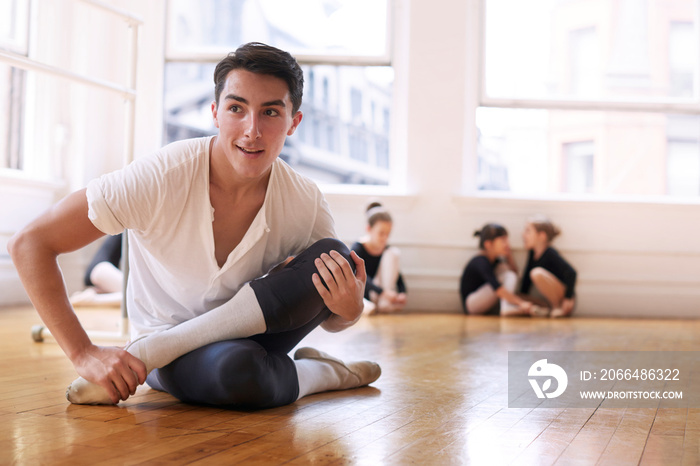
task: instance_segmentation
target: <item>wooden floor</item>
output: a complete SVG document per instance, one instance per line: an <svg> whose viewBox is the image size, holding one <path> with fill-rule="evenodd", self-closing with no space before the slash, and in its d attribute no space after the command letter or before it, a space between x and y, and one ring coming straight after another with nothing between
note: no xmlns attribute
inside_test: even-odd
<svg viewBox="0 0 700 466"><path fill-rule="evenodd" d="M345 359L374 359L382 365L383 375L372 387L310 396L289 406L254 412L231 411L181 404L169 395L142 386L134 397L116 407L73 406L66 402L63 391L76 375L55 342L33 343L29 328L40 321L29 308L0 309L0 464L360 464L369 465L532 464L687 465L700 464L700 409L508 409L507 404L507 350L700 350L700 321L574 319L557 321L437 314L413 314L367 318L345 333L328 334L318 329L303 342ZM84 322L104 328L117 320L115 311L82 311Z"/></svg>

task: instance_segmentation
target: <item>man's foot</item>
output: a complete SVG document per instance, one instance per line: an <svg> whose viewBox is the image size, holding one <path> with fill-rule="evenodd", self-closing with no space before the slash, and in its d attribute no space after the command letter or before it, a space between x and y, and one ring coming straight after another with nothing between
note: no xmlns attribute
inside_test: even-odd
<svg viewBox="0 0 700 466"><path fill-rule="evenodd" d="M381 374L381 369L379 365L370 361L362 361L346 363L328 354L309 347L305 347L297 350L294 356L294 360L306 359L310 359L325 363L332 368L339 380L337 386L329 389L334 390L339 390L355 388L365 386L377 380Z"/></svg>
<svg viewBox="0 0 700 466"><path fill-rule="evenodd" d="M115 405L104 388L96 384L94 384L81 377L77 377L66 389L66 399L73 404L109 405Z"/></svg>
<svg viewBox="0 0 700 466"><path fill-rule="evenodd" d="M74 404L107 405L114 405L106 390L102 387L89 381L81 377L77 377L66 389L66 397L68 401ZM141 360L138 342L147 336L143 336L131 342L124 349ZM147 368L147 372L150 372L151 368Z"/></svg>

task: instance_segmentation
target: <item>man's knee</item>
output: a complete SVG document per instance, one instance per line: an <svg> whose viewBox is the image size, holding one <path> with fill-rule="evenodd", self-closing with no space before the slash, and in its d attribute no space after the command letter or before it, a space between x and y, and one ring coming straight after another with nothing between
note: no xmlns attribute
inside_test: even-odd
<svg viewBox="0 0 700 466"><path fill-rule="evenodd" d="M164 389L184 402L242 409L257 409L284 405L295 401L298 395L298 384L294 363L284 354L270 354L259 343L246 339L213 343L185 355L164 368L158 370L157 388Z"/></svg>
<svg viewBox="0 0 700 466"><path fill-rule="evenodd" d="M350 264L354 271L355 270L354 261L351 260L349 248L340 240L333 238L325 238L320 240L319 240L307 248L302 254L313 257L314 259L320 257L322 253L329 254L334 250L341 254Z"/></svg>
<svg viewBox="0 0 700 466"><path fill-rule="evenodd" d="M298 394L298 384L295 370L288 367L281 367L281 362L268 355L265 350L256 345L227 355L217 364L220 375L221 385L217 391L218 396L214 403L218 405L252 409L260 409L284 405L293 402Z"/></svg>
<svg viewBox="0 0 700 466"><path fill-rule="evenodd" d="M340 241L332 238L327 238L317 241L297 256L283 268L277 272L252 281L250 285L254 291L264 315L268 333L278 333L296 329L313 320L324 308L324 302L317 290L312 277L319 272L315 262L322 254L330 254L334 249L347 259L354 272L354 261L350 258L349 251L346 245ZM321 283L325 284L321 276Z"/></svg>

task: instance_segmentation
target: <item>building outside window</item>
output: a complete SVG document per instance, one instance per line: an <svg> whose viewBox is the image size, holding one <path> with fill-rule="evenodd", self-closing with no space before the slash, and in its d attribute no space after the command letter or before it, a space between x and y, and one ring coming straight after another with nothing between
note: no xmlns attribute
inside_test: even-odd
<svg viewBox="0 0 700 466"><path fill-rule="evenodd" d="M280 157L300 172L322 183L364 184L387 185L389 180L389 124L393 82L387 25L390 21L388 0L306 0L295 2L280 0L208 0L198 3L181 0L168 0L164 125L166 143L185 138L215 134L210 107L214 99L212 75L216 62L243 43L258 41L286 50L294 55L304 71L305 93L301 109L304 117L296 133L288 138ZM361 35L357 33L357 24L363 24Z"/></svg>
<svg viewBox="0 0 700 466"><path fill-rule="evenodd" d="M700 64L700 26L697 22L699 0L605 0L594 2L586 0L549 0L537 2L523 2L516 0L484 0L481 106L477 111L478 147L478 189L485 191L503 191L518 195L550 195L564 192L604 197L631 196L699 196L692 180L700 179L700 92L698 88Z"/></svg>

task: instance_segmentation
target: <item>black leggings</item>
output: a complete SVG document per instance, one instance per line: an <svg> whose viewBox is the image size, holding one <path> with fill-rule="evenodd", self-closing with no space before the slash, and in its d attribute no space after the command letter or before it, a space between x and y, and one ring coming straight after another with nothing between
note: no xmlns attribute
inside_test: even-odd
<svg viewBox="0 0 700 466"><path fill-rule="evenodd" d="M311 277L317 271L313 261L321 255L335 249L347 259L354 271L354 265L347 247L340 241L333 239L322 239L300 254L280 271L250 282L263 312L267 327L266 333L245 338L212 343L182 356L164 367L153 371L148 377L147 382L153 388L166 391L182 401L230 408L249 409L269 408L289 404L297 399L299 390L296 366L288 354L305 336L331 315L314 286Z"/></svg>

